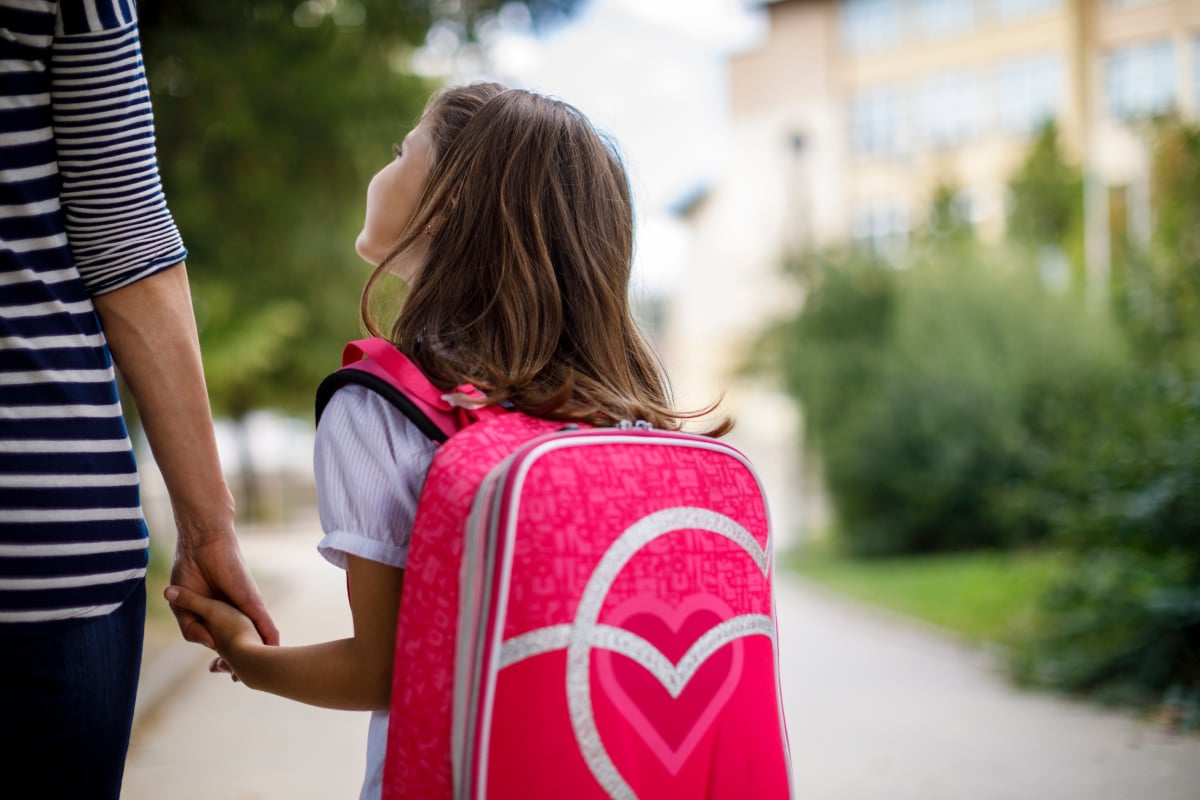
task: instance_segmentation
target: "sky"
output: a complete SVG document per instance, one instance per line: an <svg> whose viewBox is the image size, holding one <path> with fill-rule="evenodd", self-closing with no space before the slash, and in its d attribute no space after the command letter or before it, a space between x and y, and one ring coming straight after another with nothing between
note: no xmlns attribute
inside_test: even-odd
<svg viewBox="0 0 1200 800"><path fill-rule="evenodd" d="M556 96L578 107L600 128L617 139L630 173L639 219L635 278L642 289L658 296L680 278L687 237L680 222L670 215L669 207L717 176L725 141L728 100L726 63L729 55L752 47L765 36L765 16L745 0L587 0L574 19L538 37L529 29L526 11L518 6L508 6L486 39L489 64L481 70L477 64L453 67L439 57L438 33L432 34L420 65L430 72L453 71L455 81L486 77Z"/></svg>

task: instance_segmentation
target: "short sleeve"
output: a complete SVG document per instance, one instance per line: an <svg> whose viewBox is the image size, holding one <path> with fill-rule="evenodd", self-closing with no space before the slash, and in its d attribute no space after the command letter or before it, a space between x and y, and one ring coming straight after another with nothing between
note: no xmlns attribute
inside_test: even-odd
<svg viewBox="0 0 1200 800"><path fill-rule="evenodd" d="M53 127L61 184L60 197L71 251L87 291L93 296L118 289L183 261L187 254L162 192L157 162L152 112L133 0L63 0L59 4L50 62Z"/></svg>
<svg viewBox="0 0 1200 800"><path fill-rule="evenodd" d="M314 465L319 513L324 536L317 548L328 561L344 569L348 554L400 568L405 566L418 497L436 447L397 408L364 386L348 385L338 390L327 405L318 424L314 449Z"/></svg>

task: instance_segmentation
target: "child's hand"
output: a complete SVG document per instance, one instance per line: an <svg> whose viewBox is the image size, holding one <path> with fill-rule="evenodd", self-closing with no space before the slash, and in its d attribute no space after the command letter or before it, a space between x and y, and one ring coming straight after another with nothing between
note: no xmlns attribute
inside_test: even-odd
<svg viewBox="0 0 1200 800"><path fill-rule="evenodd" d="M234 682L240 682L240 678L229 663L223 658L218 656L211 661L209 665L209 673L218 674L224 673L229 675Z"/></svg>
<svg viewBox="0 0 1200 800"><path fill-rule="evenodd" d="M178 586L168 586L163 595L173 607L191 612L201 618L214 639L217 651L222 657L212 664L212 671L227 671L236 674L233 664L237 661L236 654L250 647L262 644L262 640L252 620L234 607L224 602L205 597L189 589ZM217 669L219 663L223 665Z"/></svg>

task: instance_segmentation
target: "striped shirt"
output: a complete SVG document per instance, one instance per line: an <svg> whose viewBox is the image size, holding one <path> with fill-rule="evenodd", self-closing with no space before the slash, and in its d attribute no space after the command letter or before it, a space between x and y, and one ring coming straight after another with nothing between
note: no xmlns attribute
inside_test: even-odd
<svg viewBox="0 0 1200 800"><path fill-rule="evenodd" d="M183 261L186 253L162 195L155 156L152 116L139 43L134 0L0 0L0 623L36 622L103 615L117 608L145 575L148 541L132 447L121 413L112 361L91 300Z"/></svg>

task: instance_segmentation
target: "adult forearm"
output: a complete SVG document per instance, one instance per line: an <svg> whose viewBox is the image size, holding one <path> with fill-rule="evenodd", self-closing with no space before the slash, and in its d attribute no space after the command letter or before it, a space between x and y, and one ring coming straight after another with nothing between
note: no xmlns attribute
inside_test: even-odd
<svg viewBox="0 0 1200 800"><path fill-rule="evenodd" d="M232 533L234 504L220 468L185 266L181 264L93 299L114 359L134 398L144 430L169 492L181 536L198 544L213 533Z"/></svg>

